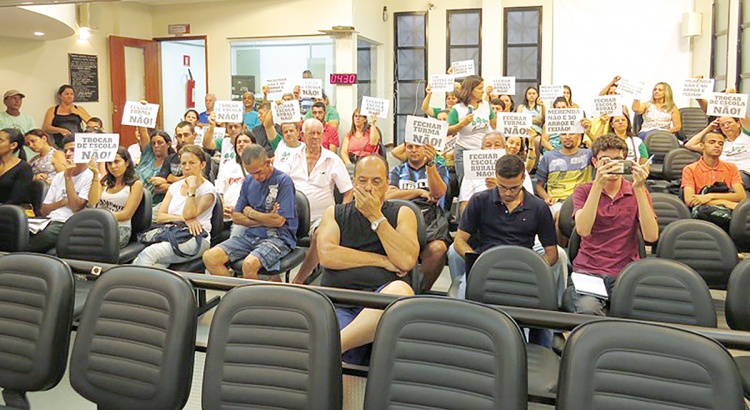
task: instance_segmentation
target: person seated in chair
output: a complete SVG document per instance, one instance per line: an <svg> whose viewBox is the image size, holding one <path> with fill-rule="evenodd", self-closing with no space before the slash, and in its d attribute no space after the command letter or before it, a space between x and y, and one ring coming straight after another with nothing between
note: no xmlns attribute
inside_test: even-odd
<svg viewBox="0 0 750 410"><path fill-rule="evenodd" d="M242 260L242 276L247 279L257 279L261 267L270 272L279 270L280 260L296 246L296 232L298 225L298 216L296 211L295 190L292 180L289 176L273 167L264 147L254 144L246 147L241 156L248 175L243 183L232 217L234 224L247 227L242 235L234 236L205 252L202 258L210 275L230 276L227 264Z"/></svg>
<svg viewBox="0 0 750 410"><path fill-rule="evenodd" d="M701 139L702 157L696 162L683 167L681 185L684 192L684 200L687 205L692 208L692 217L707 220L716 224L728 232L731 219L732 210L747 197L738 168L735 164L720 160L723 151L726 137L718 132L707 132Z"/></svg>
<svg viewBox="0 0 750 410"><path fill-rule="evenodd" d="M43 230L31 236L28 248L30 252L44 253L55 247L60 232L64 223L75 213L86 207L87 202L94 174L88 169L86 163L73 163L75 145L74 136L70 135L62 139L61 144L66 157L65 170L57 173L53 179L41 208L42 215L47 217L50 221Z"/></svg>
<svg viewBox="0 0 750 410"><path fill-rule="evenodd" d="M615 281L624 267L633 261L640 259L638 231L640 230L644 241L651 243L657 242L659 232L657 221L645 183L648 173L647 167L632 162L633 183L629 182L619 174L614 173L621 165L617 162L625 159L628 151L625 141L615 135L609 134L598 138L592 145L593 163L596 169L595 181L578 186L574 191L573 198L575 229L581 238L578 254L572 262L574 272L583 273L602 278L607 291L610 295ZM576 312L604 316L606 312L607 300L572 292Z"/></svg>
<svg viewBox="0 0 750 410"><path fill-rule="evenodd" d="M429 290L442 272L446 261L445 256L451 240L448 228L448 221L443 208L444 197L447 191L449 180L449 175L446 167L435 162L436 150L433 146L407 143L405 147L409 155L407 162L393 168L390 173L390 186L385 195L386 199L401 199L413 201L422 211L427 226L426 233L426 246L420 252L421 266L424 276L421 286L421 290Z"/></svg>
<svg viewBox="0 0 750 410"><path fill-rule="evenodd" d="M318 232L318 251L320 263L325 269L322 279L323 286L376 292L386 294L409 296L415 293L403 278L416 266L419 249L416 217L411 209L384 200L388 186L387 163L380 156L369 156L361 159L355 167L354 188L354 202L330 207L325 211ZM369 345L373 341L376 328L383 310L339 305L336 310L341 330L341 350L346 363L365 365L369 362Z"/></svg>

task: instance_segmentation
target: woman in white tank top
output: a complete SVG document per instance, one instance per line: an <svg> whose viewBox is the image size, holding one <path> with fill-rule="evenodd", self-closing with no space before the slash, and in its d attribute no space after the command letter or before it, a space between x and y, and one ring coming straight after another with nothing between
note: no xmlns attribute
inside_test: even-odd
<svg viewBox="0 0 750 410"><path fill-rule="evenodd" d="M673 100L673 95L671 87L667 83L661 82L655 85L653 89L651 101L643 103L638 100L634 100L632 107L636 114L642 114L643 120L638 136L644 140L649 131L658 130L664 130L676 134L681 130L682 126L680 113Z"/></svg>
<svg viewBox="0 0 750 410"><path fill-rule="evenodd" d="M119 228L119 243L121 248L129 243L132 231L131 224L132 217L139 205L143 195L143 182L135 175L135 167L130 155L125 147L120 146L115 157L114 161L106 163L106 173L103 178L99 179L97 163L89 162L88 167L94 174L92 185L89 194L89 206L108 210L113 213L118 222Z"/></svg>

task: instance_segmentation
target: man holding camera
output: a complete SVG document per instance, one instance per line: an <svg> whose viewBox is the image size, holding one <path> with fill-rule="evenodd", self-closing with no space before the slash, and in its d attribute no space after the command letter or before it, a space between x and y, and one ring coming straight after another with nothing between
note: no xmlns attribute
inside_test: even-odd
<svg viewBox="0 0 750 410"><path fill-rule="evenodd" d="M578 186L575 190L573 196L575 228L581 239L579 251L573 262L574 273L583 273L602 278L609 295L617 277L625 266L640 258L638 232L640 230L646 242L655 242L658 238L658 227L655 215L645 183L648 173L647 168L634 162L630 163L634 182L630 182L621 177L628 164L623 163L628 151L626 142L611 133L597 139L592 146L593 162L596 169L595 181ZM574 293L576 312L604 316L606 301L592 296Z"/></svg>

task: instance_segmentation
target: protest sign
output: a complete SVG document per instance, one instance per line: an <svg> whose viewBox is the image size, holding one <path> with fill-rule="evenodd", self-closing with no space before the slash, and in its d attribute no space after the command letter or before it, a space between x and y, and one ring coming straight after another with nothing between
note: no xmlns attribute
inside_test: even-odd
<svg viewBox="0 0 750 410"><path fill-rule="evenodd" d="M443 152L447 152L453 150L454 150L456 144L458 139L458 135L456 135L447 140L443 147Z"/></svg>
<svg viewBox="0 0 750 410"><path fill-rule="evenodd" d="M404 139L405 143L411 143L421 145L432 145L438 151L443 151L448 132L449 124L445 121L441 121L436 119L412 116L407 116L405 127Z"/></svg>
<svg viewBox="0 0 750 410"><path fill-rule="evenodd" d="M489 80L493 88L492 94L505 95L515 95L515 77L512 76L508 77L494 77Z"/></svg>
<svg viewBox="0 0 750 410"><path fill-rule="evenodd" d="M290 101L283 101L282 104L271 103L273 119L275 124L280 124L290 122L299 122L301 117L299 101L295 100Z"/></svg>
<svg viewBox="0 0 750 410"><path fill-rule="evenodd" d="M636 81L632 81L628 79L623 78L618 82L617 86L617 90L618 94L625 96L630 100L636 99L640 100L645 84L644 82Z"/></svg>
<svg viewBox="0 0 750 410"><path fill-rule="evenodd" d="M450 74L441 74L439 75L432 75L430 78L430 83L432 92L453 92L455 88L455 77Z"/></svg>
<svg viewBox="0 0 750 410"><path fill-rule="evenodd" d="M243 105L241 101L216 101L214 108L215 121L218 123L243 123L244 111Z"/></svg>
<svg viewBox="0 0 750 410"><path fill-rule="evenodd" d="M142 104L139 102L127 101L124 106L121 124L126 125L136 126L150 128L155 128L159 108L159 104Z"/></svg>
<svg viewBox="0 0 750 410"><path fill-rule="evenodd" d="M75 133L74 163L85 163L89 162L91 158L96 158L96 162L110 162L114 160L119 144L119 134L99 134Z"/></svg>
<svg viewBox="0 0 750 410"><path fill-rule="evenodd" d="M582 109L548 109L545 121L547 133L552 134L560 134L583 133L584 131L581 121L584 118Z"/></svg>
<svg viewBox="0 0 750 410"><path fill-rule="evenodd" d="M470 76L475 74L475 69L474 60L466 60L462 61L451 62L451 67L453 68L452 73L456 78L462 78Z"/></svg>
<svg viewBox="0 0 750 410"><path fill-rule="evenodd" d="M360 111L360 115L367 117L374 113L378 118L387 118L390 101L386 99L375 98L373 97L364 96L362 100Z"/></svg>
<svg viewBox="0 0 750 410"><path fill-rule="evenodd" d="M747 112L748 96L747 94L739 94L713 93L708 98L707 116L727 116L737 118L744 118Z"/></svg>
<svg viewBox="0 0 750 410"><path fill-rule="evenodd" d="M495 165L498 159L506 154L505 149L499 150L468 150L463 152L464 164L464 178L471 179L483 179L493 177L496 175Z"/></svg>
<svg viewBox="0 0 750 410"><path fill-rule="evenodd" d="M552 101L559 97L563 97L564 89L562 85L541 85L539 88L539 97L544 101Z"/></svg>
<svg viewBox="0 0 750 410"><path fill-rule="evenodd" d="M688 98L702 99L708 96L713 92L714 84L714 79L688 78L683 81L682 90L682 96Z"/></svg>
<svg viewBox="0 0 750 410"><path fill-rule="evenodd" d="M322 80L318 79L303 79L300 88L300 98L322 98Z"/></svg>
<svg viewBox="0 0 750 410"><path fill-rule="evenodd" d="M518 136L525 137L527 134L527 129L532 127L532 118L531 114L521 113L499 113L497 116L497 130L501 132L505 137L514 136Z"/></svg>
<svg viewBox="0 0 750 410"><path fill-rule="evenodd" d="M208 127L195 127L196 135L195 143L198 145L202 145L202 141L203 141L205 133L208 129ZM220 139L224 138L227 130L223 127L214 127L213 136L214 139Z"/></svg>
<svg viewBox="0 0 750 410"><path fill-rule="evenodd" d="M623 114L622 105L623 105L620 97L616 95L608 95L594 98L594 116L601 116L605 114L611 117Z"/></svg>
<svg viewBox="0 0 750 410"><path fill-rule="evenodd" d="M277 78L273 78L267 79L265 84L268 88L268 99L280 99L284 93L289 92L288 79L285 77L281 77Z"/></svg>

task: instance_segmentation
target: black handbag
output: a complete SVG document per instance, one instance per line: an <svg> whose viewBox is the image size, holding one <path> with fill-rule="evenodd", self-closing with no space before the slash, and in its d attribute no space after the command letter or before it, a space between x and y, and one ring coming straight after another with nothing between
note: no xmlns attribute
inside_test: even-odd
<svg viewBox="0 0 750 410"><path fill-rule="evenodd" d="M165 242L169 242L172 247L173 251L177 256L185 258L193 257L197 256L202 242L208 235L204 228L199 236L193 236L185 222L168 222L170 223L156 224L146 231L138 234L138 241L147 246L157 243ZM180 250L178 246L194 238L196 239L198 246L195 253L191 254L187 254Z"/></svg>

